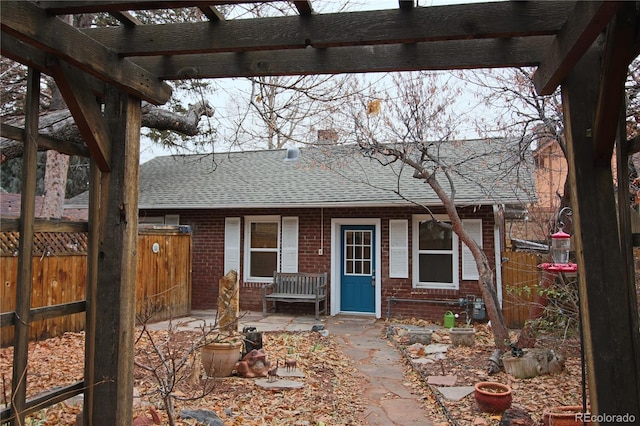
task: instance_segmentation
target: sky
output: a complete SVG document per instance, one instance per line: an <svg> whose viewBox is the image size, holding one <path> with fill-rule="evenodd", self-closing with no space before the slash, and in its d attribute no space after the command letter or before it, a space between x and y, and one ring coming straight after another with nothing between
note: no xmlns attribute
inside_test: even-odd
<svg viewBox="0 0 640 426"><path fill-rule="evenodd" d="M209 119L209 123L215 127L234 113L229 102L229 98L238 98L239 91L248 92L249 83L244 79L219 79L214 82L216 89L214 96L207 96L207 100L213 107L215 111L214 116ZM347 11L393 9L398 8L398 0L350 0ZM140 162L143 163L157 156L176 154L173 150L166 149L143 136L141 140L141 147ZM478 0L418 0L418 6L436 6L448 4L478 2ZM330 6L344 3L343 0L316 0L311 2L320 13L331 11ZM466 103L467 107L461 106L461 108L473 108L473 100L469 99L465 102L464 98L461 105ZM185 103L194 103L198 100L186 99ZM378 73L374 78L380 78Z"/></svg>

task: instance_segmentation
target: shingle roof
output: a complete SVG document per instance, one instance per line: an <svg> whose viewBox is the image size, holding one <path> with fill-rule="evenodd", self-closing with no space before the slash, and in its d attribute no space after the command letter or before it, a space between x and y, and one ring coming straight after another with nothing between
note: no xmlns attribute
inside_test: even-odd
<svg viewBox="0 0 640 426"><path fill-rule="evenodd" d="M376 206L388 206L416 202L429 205L442 204L427 182L412 177L414 171L397 162L386 166L376 159L366 157L354 146L325 146L321 147L300 148L298 159L287 161L287 150L271 150L238 152L210 155L169 156L157 157L141 165L139 207L143 209L185 209L263 207ZM511 144L503 140L475 140L442 143L439 154L449 165L456 193L455 198L457 205L504 204L524 204L532 201L533 187L531 170L523 165L516 166L511 159L521 157ZM86 204L87 193L68 201L67 205ZM442 172L437 172L438 179L445 189L450 186Z"/></svg>

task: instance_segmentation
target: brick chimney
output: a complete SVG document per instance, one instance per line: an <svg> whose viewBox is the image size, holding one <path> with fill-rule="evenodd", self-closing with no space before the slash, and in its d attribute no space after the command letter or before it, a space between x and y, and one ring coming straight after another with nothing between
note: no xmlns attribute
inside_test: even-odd
<svg viewBox="0 0 640 426"><path fill-rule="evenodd" d="M323 129L317 131L317 143L321 145L335 145L338 140L338 132L333 129Z"/></svg>

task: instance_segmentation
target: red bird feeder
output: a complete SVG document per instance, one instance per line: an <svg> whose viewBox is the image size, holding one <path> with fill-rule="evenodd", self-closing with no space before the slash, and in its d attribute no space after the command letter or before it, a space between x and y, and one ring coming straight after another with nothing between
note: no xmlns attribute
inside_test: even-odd
<svg viewBox="0 0 640 426"><path fill-rule="evenodd" d="M577 271L577 264L569 262L569 256L571 243L570 242L570 235L563 231L562 222L557 233L551 234L552 242L551 246L552 250L552 263L543 263L537 266L550 272L574 273ZM569 208L565 208L560 211L559 216L563 213L564 210Z"/></svg>

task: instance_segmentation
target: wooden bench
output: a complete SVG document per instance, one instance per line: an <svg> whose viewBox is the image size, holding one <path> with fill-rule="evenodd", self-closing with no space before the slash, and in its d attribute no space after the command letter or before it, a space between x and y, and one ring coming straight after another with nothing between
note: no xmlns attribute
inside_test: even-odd
<svg viewBox="0 0 640 426"><path fill-rule="evenodd" d="M267 308L268 302L273 302L273 310L275 310L277 302L283 302L296 303L303 302L315 304L315 316L318 320L320 313L326 314L327 306L327 273L292 273L274 272L274 276L273 283L264 285L263 288L263 315L267 315ZM320 302L324 302L322 311L320 309Z"/></svg>

